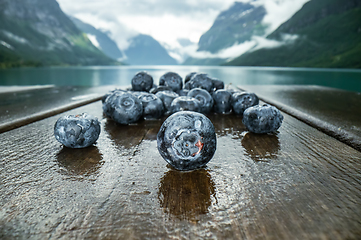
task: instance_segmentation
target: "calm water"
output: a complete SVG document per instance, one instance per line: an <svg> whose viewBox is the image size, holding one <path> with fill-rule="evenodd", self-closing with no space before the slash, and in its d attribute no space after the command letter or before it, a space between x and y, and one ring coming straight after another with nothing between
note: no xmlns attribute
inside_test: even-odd
<svg viewBox="0 0 361 240"><path fill-rule="evenodd" d="M62 67L40 68L26 68L18 69L0 70L0 85L43 85L47 84L60 85L94 86L107 85L129 85L132 78L138 71L144 70L149 72L157 84L160 76L169 71L176 72L184 78L190 72L194 71L207 73L213 77L223 80L226 83L231 83L235 85L258 84L277 84L288 85L292 84L311 85L319 85L332 87L347 90L361 92L361 70L320 69L294 68L243 67L191 66L119 66L115 67Z"/></svg>

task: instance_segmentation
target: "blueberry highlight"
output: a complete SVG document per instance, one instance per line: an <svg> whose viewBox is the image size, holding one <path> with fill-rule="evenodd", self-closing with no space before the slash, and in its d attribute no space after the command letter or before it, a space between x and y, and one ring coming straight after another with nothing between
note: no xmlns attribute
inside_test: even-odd
<svg viewBox="0 0 361 240"><path fill-rule="evenodd" d="M243 112L248 108L252 106L258 105L259 101L259 100L256 94L252 93L242 92L236 92L232 94L232 97L231 102L233 111L238 115L243 115Z"/></svg>
<svg viewBox="0 0 361 240"><path fill-rule="evenodd" d="M149 91L153 86L153 77L148 73L144 71L143 71L136 73L136 75L132 78L131 82L133 92L134 91L144 91L149 92Z"/></svg>
<svg viewBox="0 0 361 240"><path fill-rule="evenodd" d="M170 87L174 92L176 92L180 91L183 87L183 81L181 76L176 73L172 72L167 72L167 73L161 76L159 81L159 85L162 85Z"/></svg>
<svg viewBox="0 0 361 240"><path fill-rule="evenodd" d="M200 112L207 114L208 113L212 110L214 102L213 98L209 92L203 89L199 88L195 88L191 90L190 90L187 96L192 97L196 99L200 102Z"/></svg>
<svg viewBox="0 0 361 240"><path fill-rule="evenodd" d="M55 137L60 143L69 148L83 148L88 147L95 143L99 137L100 131L100 123L97 118L93 116L86 113L83 113L79 115L71 115L60 117L55 124L54 129L54 133Z"/></svg>
<svg viewBox="0 0 361 240"><path fill-rule="evenodd" d="M166 119L162 125L157 135L157 145L160 155L173 167L178 170L187 171L197 169L205 166L212 158L216 150L216 136L213 124L207 117L200 113L185 111L175 113Z"/></svg>
<svg viewBox="0 0 361 240"><path fill-rule="evenodd" d="M173 91L171 87L167 86L156 86L152 88L149 92L155 94L161 91Z"/></svg>
<svg viewBox="0 0 361 240"><path fill-rule="evenodd" d="M257 105L246 109L243 114L243 118L242 122L250 132L257 133L269 133L277 131L281 125L284 117L281 113L276 107L266 104L262 105Z"/></svg>
<svg viewBox="0 0 361 240"><path fill-rule="evenodd" d="M170 110L172 114L173 113L181 111L191 111L200 112L200 102L196 99L192 97L185 96L181 96L176 98L172 101Z"/></svg>
<svg viewBox="0 0 361 240"><path fill-rule="evenodd" d="M107 116L111 118L116 122L120 124L128 124L137 122L141 117L143 113L143 108L142 103L140 99L129 92L125 92L123 93L119 92L115 92L109 96L103 104L103 111Z"/></svg>

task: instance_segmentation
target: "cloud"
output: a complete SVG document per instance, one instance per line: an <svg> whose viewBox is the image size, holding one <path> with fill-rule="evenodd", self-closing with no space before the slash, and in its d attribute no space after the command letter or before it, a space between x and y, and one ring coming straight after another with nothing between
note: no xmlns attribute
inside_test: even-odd
<svg viewBox="0 0 361 240"><path fill-rule="evenodd" d="M219 13L229 8L236 1L232 0L186 0L180 1L158 0L141 0L137 1L129 0L104 0L100 1L96 0L57 0L64 12L94 26L99 29L109 32L111 38L116 41L119 48L123 50L129 46L129 39L140 33L150 35L168 49L170 55L180 62L189 56L200 58L232 58L240 55L248 51L253 51L262 47L275 47L287 43L286 38L279 42L267 39L265 37L254 37L250 40L243 43L237 43L231 47L214 54L207 52L197 52L197 43L201 35L205 33L212 25ZM244 2L251 2L256 5L261 3L265 6L267 13L263 20L264 23L268 25L267 34L273 31L281 24L288 19L309 0L240 0ZM189 39L193 44L185 47L180 44L178 38Z"/></svg>
<svg viewBox="0 0 361 240"><path fill-rule="evenodd" d="M267 35L277 29L280 25L286 21L296 13L306 2L311 1L309 0L258 0L256 4L263 4L267 12L266 16L264 17L263 22L269 26L266 33Z"/></svg>
<svg viewBox="0 0 361 240"><path fill-rule="evenodd" d="M127 0L105 0L101 1L93 0L57 0L64 12L94 26L111 32L111 36L117 43L120 48L124 49L129 45L128 40L138 33L146 34L150 35L157 40L175 46L179 46L177 38L186 38L198 42L200 36L210 28L219 12L228 8L235 0L190 0L180 1L158 0L143 0L139 1Z"/></svg>
<svg viewBox="0 0 361 240"><path fill-rule="evenodd" d="M292 44L300 37L297 35L283 34L281 41L274 40L259 36L254 36L248 41L239 44L237 43L230 47L222 50L216 53L211 53L207 51L197 51L198 46L195 44L183 48L183 51L176 53L178 54L177 58L183 60L179 62L183 62L186 58L190 57L195 58L220 58L230 60L234 58L238 57L245 53L255 51L264 48L274 48L279 47L283 45ZM169 50L171 52L173 51Z"/></svg>

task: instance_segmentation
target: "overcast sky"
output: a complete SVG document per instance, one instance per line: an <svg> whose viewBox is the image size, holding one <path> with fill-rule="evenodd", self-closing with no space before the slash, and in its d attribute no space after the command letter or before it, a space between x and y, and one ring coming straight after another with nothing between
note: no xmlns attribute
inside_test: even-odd
<svg viewBox="0 0 361 240"><path fill-rule="evenodd" d="M123 49L127 47L128 43L127 39L139 33L148 34L163 44L165 43L174 48L180 47L177 39L181 38L185 38L197 43L201 35L207 31L212 25L215 19L220 12L229 8L234 2L234 0L57 0L64 12L92 25L97 28L109 31L112 37L117 43L119 47ZM270 25L269 31L272 31L294 14L307 0L256 0L263 3L268 13L264 21ZM245 2L250 0L241 0Z"/></svg>

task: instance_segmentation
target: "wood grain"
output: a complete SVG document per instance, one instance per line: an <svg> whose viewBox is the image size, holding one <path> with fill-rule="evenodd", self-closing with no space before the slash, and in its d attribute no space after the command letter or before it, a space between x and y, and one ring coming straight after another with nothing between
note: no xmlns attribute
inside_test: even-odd
<svg viewBox="0 0 361 240"><path fill-rule="evenodd" d="M361 239L361 153L286 114L284 122L278 133L271 135L257 135L248 133L241 122L241 118L233 115L208 115L216 127L217 139L217 152L205 169L192 172L179 172L170 168L157 151L156 135L163 121L143 121L130 126L121 126L108 119L103 118L100 101L63 114L87 112L101 118L102 130L99 140L93 147L85 149L65 149L53 137L53 127L59 115L4 133L0 134L0 185L0 239L24 238L41 239L97 238L106 239L324 239Z"/></svg>

